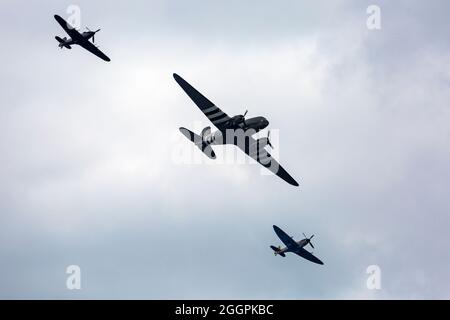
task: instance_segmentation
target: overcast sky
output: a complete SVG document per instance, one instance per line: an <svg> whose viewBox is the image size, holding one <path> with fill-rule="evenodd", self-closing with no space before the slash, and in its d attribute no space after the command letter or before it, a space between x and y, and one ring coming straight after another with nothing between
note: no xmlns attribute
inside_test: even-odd
<svg viewBox="0 0 450 320"><path fill-rule="evenodd" d="M450 298L450 105L450 1L199 1L46 1L2 0L0 6L0 28L3 32L0 59L0 298L242 298L247 299L350 298ZM301 184L296 189L275 176L264 175L257 164L216 163L201 156L202 164L180 164L174 155L194 149L178 131L180 125L199 131L210 123L171 77L176 71L231 116L249 110L248 117L265 115L277 137L274 151L284 168ZM71 50L59 50L54 35L66 36L52 15L68 16L66 10L71 3L80 6L82 27L102 28L95 41L112 60L108 64L76 46ZM282 245L271 228L275 223L297 239L314 234L315 253L326 265L317 266L292 254L275 258L268 245ZM66 289L66 269L70 265L80 265L82 290ZM366 8L373 3L381 7L381 30L368 30ZM366 268L372 264L381 268L381 290L368 290ZM219 158L234 148L215 146Z"/></svg>

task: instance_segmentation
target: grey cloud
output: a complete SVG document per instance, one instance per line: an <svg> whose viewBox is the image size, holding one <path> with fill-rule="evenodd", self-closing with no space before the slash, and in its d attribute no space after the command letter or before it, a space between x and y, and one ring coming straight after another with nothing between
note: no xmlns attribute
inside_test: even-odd
<svg viewBox="0 0 450 320"><path fill-rule="evenodd" d="M196 0L188 9L184 3L137 1L131 4L80 1L84 25L103 28L97 42L111 55L112 64L104 64L77 48L70 51L59 51L52 36L63 33L52 19L54 13L63 14L66 6L49 2L30 3L2 1L0 27L8 32L0 56L2 62L0 122L1 181L0 220L0 297L14 298L449 298L448 224L449 138L448 120L449 82L446 1L381 2L383 30L369 32L365 27L367 3L353 1L286 3L234 2L225 6ZM256 165L176 165L171 161L177 127L205 119L170 77L176 70L231 115L248 108L251 115L265 115L271 122L271 127L280 130L280 163L301 182L297 190L270 176L262 176ZM315 233L316 254L327 263L322 269L291 256L283 260L274 258L268 246L279 243L270 226L277 224L296 236ZM65 289L65 269L70 263L82 266L83 290L75 292ZM382 291L373 292L366 289L366 267L377 263L382 269Z"/></svg>

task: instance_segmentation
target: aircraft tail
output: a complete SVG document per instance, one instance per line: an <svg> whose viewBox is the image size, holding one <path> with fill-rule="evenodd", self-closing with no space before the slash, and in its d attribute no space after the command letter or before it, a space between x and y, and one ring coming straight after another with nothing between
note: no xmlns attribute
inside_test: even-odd
<svg viewBox="0 0 450 320"><path fill-rule="evenodd" d="M278 255L283 256L281 257L285 257L285 254L280 252L280 248L278 248L274 246L270 246L270 247L274 252L275 256Z"/></svg>
<svg viewBox="0 0 450 320"><path fill-rule="evenodd" d="M59 47L62 48L64 47L68 49L71 49L71 46L70 45L66 45L65 43L65 39L59 38L61 37L56 36L55 38L59 43Z"/></svg>
<svg viewBox="0 0 450 320"><path fill-rule="evenodd" d="M202 138L200 135L198 135L191 131L185 128L181 127L179 129L182 134L191 141L207 156L211 159L215 159L217 157L216 156L210 144L206 143Z"/></svg>

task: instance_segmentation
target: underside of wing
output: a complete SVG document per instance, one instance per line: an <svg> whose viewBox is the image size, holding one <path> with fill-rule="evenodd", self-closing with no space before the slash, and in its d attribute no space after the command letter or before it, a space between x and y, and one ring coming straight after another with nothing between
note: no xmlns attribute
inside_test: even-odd
<svg viewBox="0 0 450 320"><path fill-rule="evenodd" d="M324 264L321 260L314 256L313 254L302 248L298 248L297 250L293 251L295 253L301 257L314 263L322 265Z"/></svg>
<svg viewBox="0 0 450 320"><path fill-rule="evenodd" d="M221 130L227 129L225 125L230 118L227 114L223 112L209 100L187 82L183 78L176 74L173 74L174 78L176 81L186 93L199 108L218 129Z"/></svg>
<svg viewBox="0 0 450 320"><path fill-rule="evenodd" d="M274 225L273 227L275 232L282 242L289 248L294 248L298 246L298 244L288 235L282 230L278 227Z"/></svg>
<svg viewBox="0 0 450 320"><path fill-rule="evenodd" d="M72 26L68 23L61 17L59 15L55 15L54 17L55 19L70 37L75 41L78 41L83 38L82 37L80 33Z"/></svg>
<svg viewBox="0 0 450 320"><path fill-rule="evenodd" d="M294 186L299 186L298 182L277 162L263 146L259 145L257 140L250 136L247 136L245 145L238 144L238 147L242 149L247 155L259 163L273 173L288 183Z"/></svg>
<svg viewBox="0 0 450 320"><path fill-rule="evenodd" d="M78 43L79 45L88 51L105 61L109 62L110 60L110 58L108 57L102 52L93 44L90 41L83 38L83 40L80 40Z"/></svg>

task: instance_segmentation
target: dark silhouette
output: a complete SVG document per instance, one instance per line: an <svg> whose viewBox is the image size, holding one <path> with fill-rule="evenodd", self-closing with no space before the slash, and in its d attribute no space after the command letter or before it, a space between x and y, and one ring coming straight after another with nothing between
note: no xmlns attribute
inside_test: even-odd
<svg viewBox="0 0 450 320"><path fill-rule="evenodd" d="M278 227L274 225L273 227L275 232L280 239L286 246L285 248L270 246L274 252L275 256L278 255L285 257L285 253L292 252L314 263L318 264L323 265L323 262L316 257L311 253L304 249L304 247L309 244L314 250L314 247L311 240L314 236L313 234L310 238L303 234L305 238L297 242L293 238L289 236L282 230Z"/></svg>
<svg viewBox="0 0 450 320"><path fill-rule="evenodd" d="M270 140L270 131L267 137L258 139L257 140L251 136L269 125L269 121L263 117L245 118L247 111L242 115L238 115L230 117L216 106L182 78L178 74L173 74L176 81L193 101L206 116L219 130L215 132L211 132L211 128L207 127L203 129L200 136L185 128L181 127L180 131L211 159L216 159L216 157L211 145L232 144L237 146L253 159L290 184L295 186L299 185L279 164L265 149L266 146L272 147Z"/></svg>
<svg viewBox="0 0 450 320"><path fill-rule="evenodd" d="M59 42L59 46L61 49L64 48L71 49L71 45L79 45L88 51L92 53L105 61L110 61L110 58L108 57L96 47L93 43L95 43L95 34L101 30L92 31L86 28L88 31L81 33L77 31L74 27L67 23L64 19L57 15L54 16L55 19L67 33L71 38L67 39L65 36L63 39L57 36L54 38ZM89 41L92 37L92 43Z"/></svg>

